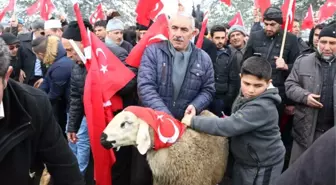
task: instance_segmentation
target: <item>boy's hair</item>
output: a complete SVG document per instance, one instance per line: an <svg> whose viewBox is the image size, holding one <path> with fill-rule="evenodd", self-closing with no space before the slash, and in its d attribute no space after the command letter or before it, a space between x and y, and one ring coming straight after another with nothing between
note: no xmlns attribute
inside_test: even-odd
<svg viewBox="0 0 336 185"><path fill-rule="evenodd" d="M272 69L270 64L265 58L258 56L252 56L244 61L241 68L241 75L251 75L255 76L260 79L262 79L268 81L271 79L272 75Z"/></svg>

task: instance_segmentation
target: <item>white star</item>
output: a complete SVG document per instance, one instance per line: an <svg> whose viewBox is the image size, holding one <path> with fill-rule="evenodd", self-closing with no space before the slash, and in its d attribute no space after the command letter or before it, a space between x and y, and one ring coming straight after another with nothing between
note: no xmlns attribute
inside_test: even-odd
<svg viewBox="0 0 336 185"><path fill-rule="evenodd" d="M158 115L157 118L157 120L159 120L163 121L163 115Z"/></svg>
<svg viewBox="0 0 336 185"><path fill-rule="evenodd" d="M104 72L102 73L104 74L108 71L107 66L108 65L101 65L101 67L100 71Z"/></svg>

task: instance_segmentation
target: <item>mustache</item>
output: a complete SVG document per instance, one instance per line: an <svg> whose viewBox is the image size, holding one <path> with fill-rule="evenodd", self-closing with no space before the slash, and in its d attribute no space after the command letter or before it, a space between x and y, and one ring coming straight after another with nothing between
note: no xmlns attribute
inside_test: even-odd
<svg viewBox="0 0 336 185"><path fill-rule="evenodd" d="M173 39L173 41L177 41L182 42L184 41L184 38L179 36L175 36Z"/></svg>

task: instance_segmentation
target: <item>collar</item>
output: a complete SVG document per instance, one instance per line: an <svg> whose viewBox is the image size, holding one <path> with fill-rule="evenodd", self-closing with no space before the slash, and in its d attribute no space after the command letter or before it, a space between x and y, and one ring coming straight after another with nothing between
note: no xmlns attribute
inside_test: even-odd
<svg viewBox="0 0 336 185"><path fill-rule="evenodd" d="M4 118L5 116L3 103L2 101L0 104L0 120Z"/></svg>

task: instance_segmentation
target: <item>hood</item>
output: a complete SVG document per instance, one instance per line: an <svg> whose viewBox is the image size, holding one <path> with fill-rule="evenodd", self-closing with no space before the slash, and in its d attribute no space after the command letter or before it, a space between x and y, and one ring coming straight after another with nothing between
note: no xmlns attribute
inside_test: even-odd
<svg viewBox="0 0 336 185"><path fill-rule="evenodd" d="M66 56L66 52L59 40L54 37L53 38L49 37L48 40L47 47L43 62L48 65L50 65L58 60L63 57Z"/></svg>

